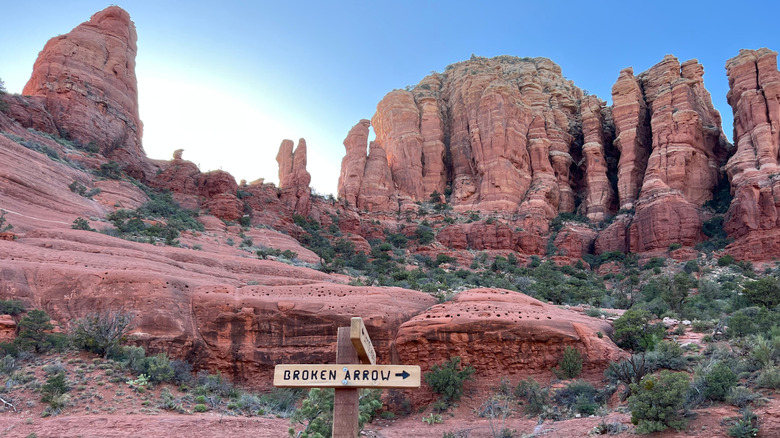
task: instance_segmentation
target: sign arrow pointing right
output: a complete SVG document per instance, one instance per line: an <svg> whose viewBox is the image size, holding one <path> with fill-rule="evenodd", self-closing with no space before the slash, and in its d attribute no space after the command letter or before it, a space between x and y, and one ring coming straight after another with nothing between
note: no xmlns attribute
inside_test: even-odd
<svg viewBox="0 0 780 438"><path fill-rule="evenodd" d="M403 369L402 373L395 373L396 378L397 377L401 377L404 379L405 379L411 375Z"/></svg>

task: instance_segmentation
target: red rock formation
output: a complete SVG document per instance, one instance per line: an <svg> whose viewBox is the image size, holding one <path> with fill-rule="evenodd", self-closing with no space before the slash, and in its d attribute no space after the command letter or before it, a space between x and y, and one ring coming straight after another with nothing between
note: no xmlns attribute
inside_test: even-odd
<svg viewBox="0 0 780 438"><path fill-rule="evenodd" d="M681 66L674 56L667 55L664 59L639 77L650 113L652 134L652 152L649 158L634 221L631 226L631 250L639 252L668 247L670 243L681 243L686 246L694 244L702 239L701 224L697 209L712 197L712 192L718 180L719 156L723 155L719 150L725 150L727 142L720 128L721 122L720 115L712 105L709 93L703 87L703 68L695 60L687 61Z"/></svg>
<svg viewBox="0 0 780 438"><path fill-rule="evenodd" d="M585 214L591 221L600 222L616 212L616 202L615 195L607 175L608 169L605 151L604 113L605 111L604 102L594 96L587 96L583 101L581 108L584 143L581 150L584 156L585 192L583 203Z"/></svg>
<svg viewBox="0 0 780 438"><path fill-rule="evenodd" d="M281 202L289 207L297 214L308 216L311 211L310 190L309 185L311 181L311 177L309 173L306 169L307 161L307 149L305 140L302 137L293 153L291 140L284 140L281 145L276 159L279 164L279 187L281 194Z"/></svg>
<svg viewBox="0 0 780 438"><path fill-rule="evenodd" d="M371 142L369 146L369 152L362 181L357 204L361 210L374 211L395 212L398 208L398 202L395 193L395 188L393 183L392 174L387 160L387 156L383 148L375 142Z"/></svg>
<svg viewBox="0 0 780 438"><path fill-rule="evenodd" d="M609 364L625 354L609 340L608 336L598 337L597 332L608 334L612 331L610 324L604 321L557 308L516 292L497 289L475 289L459 293L452 302L436 305L401 325L394 344L401 363L418 363L425 370L454 356L460 356L464 362L472 365L480 377L505 376L509 374L541 374L557 365L566 346L577 348L584 358L583 369L587 374L600 374Z"/></svg>
<svg viewBox="0 0 780 438"><path fill-rule="evenodd" d="M420 132L423 141L422 146L422 189L424 197L434 192L444 193L446 186L446 175L445 160L446 148L444 142L444 129L440 105L438 98L441 88L442 75L434 74L423 79L413 91L420 115Z"/></svg>
<svg viewBox="0 0 780 438"><path fill-rule="evenodd" d="M196 164L189 161L174 159L170 164L163 166L162 171L155 176L150 182L153 187L172 191L178 193L188 195L200 195L200 190L198 185L201 180L201 173Z"/></svg>
<svg viewBox="0 0 780 438"><path fill-rule="evenodd" d="M220 194L234 194L238 191L238 186L234 178L230 173L220 170L216 170L199 175L196 185L197 185L200 195L206 198L210 198Z"/></svg>
<svg viewBox="0 0 780 438"><path fill-rule="evenodd" d="M743 240L733 247L734 253L753 254L755 249L745 246L750 242L760 241L767 231L780 228L780 168L778 164L780 145L780 74L777 67L777 53L766 49L753 50L741 50L739 55L729 60L726 65L730 88L727 96L734 115L734 136L736 151L725 166L732 187L733 199L726 217L724 228L730 236ZM780 254L776 246L768 253L776 256ZM760 247L766 247L767 243L762 243Z"/></svg>
<svg viewBox="0 0 780 438"><path fill-rule="evenodd" d="M23 89L23 95L44 97L44 105L53 120L58 132L47 131L87 144L95 141L103 154L125 164L128 174L142 179L150 174L152 168L145 155L141 145L142 127L138 112L137 83L135 73L136 31L128 13L119 7L112 6L93 15L88 22L82 23L67 34L52 38L40 53L33 68L32 76ZM51 129L50 125L33 126L41 130Z"/></svg>
<svg viewBox="0 0 780 438"><path fill-rule="evenodd" d="M41 96L28 96L2 95L0 98L7 103L7 110L3 111L12 119L19 123L22 127L36 129L43 132L57 134L58 130L51 115L45 107L46 99Z"/></svg>
<svg viewBox="0 0 780 438"><path fill-rule="evenodd" d="M574 137L570 131L577 121L577 105L583 93L562 77L559 66L543 58L523 60L511 56L490 59L478 58L449 66L443 74L433 74L423 79L411 92L399 90L389 93L379 104L372 122L377 134L377 142L386 152L396 195L407 209L404 199L425 201L434 190L442 193L451 183L453 193L450 202L463 209L514 211L528 196L537 197L521 209L530 217L528 226L547 232L544 223L561 211L571 212L575 207L572 177L569 172L572 162L570 150ZM388 213L396 208L388 204Z"/></svg>
<svg viewBox="0 0 780 438"><path fill-rule="evenodd" d="M679 64L676 58L668 55L662 61L640 76L651 112L652 142L652 152L648 160L643 187L643 195L649 186L655 186L657 180L669 188L680 192L687 201L697 207L712 198L712 190L717 182L718 168L717 150L724 147L727 142L722 132L720 115L712 105L710 96L703 86L703 67L694 60Z"/></svg>
<svg viewBox="0 0 780 438"><path fill-rule="evenodd" d="M399 196L408 196L414 201L422 200L423 196L422 175L422 152L423 138L420 132L420 117L419 110L411 93L403 90L396 90L387 94L377 105L377 111L371 122L376 134L376 141L385 151L395 184Z"/></svg>
<svg viewBox="0 0 780 438"><path fill-rule="evenodd" d="M618 79L612 89L613 106L612 111L616 132L616 137L614 143L621 153L618 165L618 185L619 205L621 209L632 209L637 199L642 183L651 145L650 130L647 121L647 108L638 79L634 76L633 69L629 67L621 71Z"/></svg>
<svg viewBox="0 0 780 438"><path fill-rule="evenodd" d="M595 241L594 250L595 254L601 254L605 252L617 251L626 253L629 252L631 247L629 237L629 227L631 223L631 216L627 214L623 214L617 216L611 224L605 229L601 231Z"/></svg>
<svg viewBox="0 0 780 438"><path fill-rule="evenodd" d="M29 307L44 308L57 321L66 322L97 310L123 308L136 314L136 339L153 352L163 350L176 357L186 357L198 367L207 367L252 385L267 386L274 364L282 362L330 362L335 348L335 331L338 326L348 325L351 316L362 315L383 363L390 361L389 347L401 323L435 303L436 299L424 293L400 289L355 287L331 283L337 278L309 269L294 267L278 262L130 242L100 234L65 229L29 231L23 241L0 241L0 299L22 299Z"/></svg>
<svg viewBox="0 0 780 438"><path fill-rule="evenodd" d="M577 259L593 252L593 246L598 233L588 226L583 224L567 223L558 233L553 243L557 249L557 253L566 257Z"/></svg>
<svg viewBox="0 0 780 438"><path fill-rule="evenodd" d="M16 322L11 315L0 315L0 342L12 342L16 337L16 332L17 326Z"/></svg>
<svg viewBox="0 0 780 438"><path fill-rule="evenodd" d="M366 148L367 150L370 123L367 119L363 119L351 129L343 143L346 150L346 156L342 159L341 172L338 183L338 197L345 200L350 206L356 206L358 195L360 190L367 157Z"/></svg>

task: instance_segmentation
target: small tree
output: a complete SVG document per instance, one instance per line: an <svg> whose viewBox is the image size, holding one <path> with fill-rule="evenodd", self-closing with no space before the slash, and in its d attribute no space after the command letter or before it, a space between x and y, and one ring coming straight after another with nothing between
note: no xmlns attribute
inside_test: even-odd
<svg viewBox="0 0 780 438"><path fill-rule="evenodd" d="M559 379L571 379L577 377L581 373L583 362L580 352L575 348L571 346L567 346L564 351L564 354L557 367L552 370Z"/></svg>
<svg viewBox="0 0 780 438"><path fill-rule="evenodd" d="M22 318L18 325L19 329L19 333L15 341L21 350L32 350L38 353L46 352L55 345L51 338L49 331L54 328L50 321L50 317L45 311L36 309L29 312L26 316Z"/></svg>
<svg viewBox="0 0 780 438"><path fill-rule="evenodd" d="M750 281L745 283L743 292L748 299L755 304L762 305L768 308L772 308L780 304L780 283L776 277L771 276L767 276L755 281Z"/></svg>
<svg viewBox="0 0 780 438"><path fill-rule="evenodd" d="M63 371L49 377L46 382L41 388L41 392L42 396L41 401L50 404L42 414L44 416L55 415L61 412L62 410L67 404L69 400L69 396L66 394L70 389L68 382Z"/></svg>
<svg viewBox="0 0 780 438"><path fill-rule="evenodd" d="M690 387L687 373L681 372L675 373L663 370L659 375L648 375L643 378L640 383L631 385L631 395L628 400L632 415L631 422L637 426L637 432L643 434L663 431L670 427L680 430L686 425L681 412L685 402L685 396Z"/></svg>
<svg viewBox="0 0 780 438"><path fill-rule="evenodd" d="M652 350L660 334L658 329L650 324L651 314L644 310L629 309L619 318L614 323L616 343L622 348L637 351L645 351Z"/></svg>
<svg viewBox="0 0 780 438"><path fill-rule="evenodd" d="M124 339L127 333L132 327L133 315L119 310L117 311L108 311L100 313L92 313L82 318L76 320L72 330L71 337L74 346L100 355L106 357L119 346Z"/></svg>
<svg viewBox="0 0 780 438"><path fill-rule="evenodd" d="M463 385L466 380L470 379L475 370L469 365L462 367L460 366L461 358L456 356L441 365L438 364L433 366L430 372L425 374L424 379L434 392L440 395L440 400L443 404L445 408L450 406L455 402L459 401L463 393Z"/></svg>
<svg viewBox="0 0 780 438"><path fill-rule="evenodd" d="M8 93L5 87L4 81L0 77L0 95Z"/></svg>

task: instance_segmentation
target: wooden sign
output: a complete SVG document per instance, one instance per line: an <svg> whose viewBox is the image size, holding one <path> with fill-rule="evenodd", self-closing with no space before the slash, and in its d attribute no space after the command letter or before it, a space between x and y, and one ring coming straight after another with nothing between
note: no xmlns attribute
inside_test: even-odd
<svg viewBox="0 0 780 438"><path fill-rule="evenodd" d="M358 355L363 363L376 364L376 354L362 318L358 317L351 317L350 334L350 339Z"/></svg>
<svg viewBox="0 0 780 438"><path fill-rule="evenodd" d="M323 364L308 365L302 364L284 364L275 366L274 381L274 386L279 387L360 388L419 388L421 380L421 371L419 366L391 365Z"/></svg>

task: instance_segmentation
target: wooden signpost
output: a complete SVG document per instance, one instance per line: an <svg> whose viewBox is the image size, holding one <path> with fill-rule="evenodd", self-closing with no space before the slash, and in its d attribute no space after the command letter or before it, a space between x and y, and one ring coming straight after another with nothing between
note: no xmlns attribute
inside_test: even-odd
<svg viewBox="0 0 780 438"><path fill-rule="evenodd" d="M284 364L275 366L274 379L274 387L302 387L335 388L332 437L337 438L357 438L359 433L358 418L358 388L419 388L421 379L420 366L388 365L376 365L376 354L362 318L352 317L350 327L338 327L336 364Z"/></svg>

